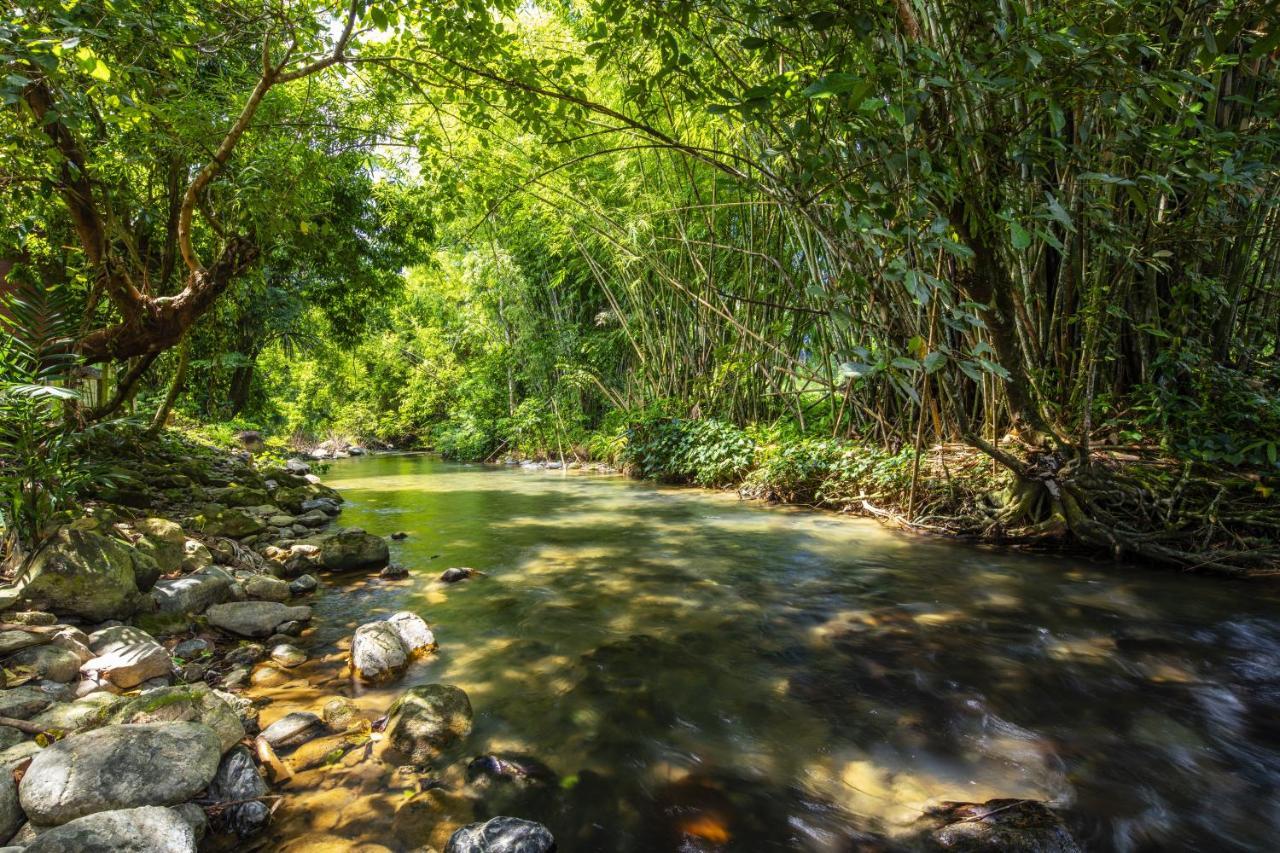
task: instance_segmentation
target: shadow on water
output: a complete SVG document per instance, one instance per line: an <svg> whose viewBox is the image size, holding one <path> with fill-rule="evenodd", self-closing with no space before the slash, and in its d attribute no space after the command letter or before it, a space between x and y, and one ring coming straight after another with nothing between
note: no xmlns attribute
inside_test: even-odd
<svg viewBox="0 0 1280 853"><path fill-rule="evenodd" d="M382 535L405 530L392 555L412 570L408 580L341 578L317 601L318 628L309 639L318 659L278 689L263 721L342 692L377 714L407 685L440 680L466 689L477 715L465 748L438 764L426 789L374 761L301 774L275 829L284 848L309 837L401 849L442 844L452 826L501 813L546 822L564 851L761 850L836 851L911 848L911 826L924 808L945 801L1031 796L1059 806L1088 850L1267 849L1280 830L1280 603L1269 590L1140 569L1025 557L896 535L867 522L745 504L728 495L658 488L619 479L444 464L427 457L377 457L334 464L326 480L349 499L343 522ZM436 631L441 649L390 688L355 688L343 672L342 655L354 626L402 608L421 613ZM448 566L473 566L487 575L448 587L434 579ZM478 777L472 758L492 754L511 760Z"/></svg>

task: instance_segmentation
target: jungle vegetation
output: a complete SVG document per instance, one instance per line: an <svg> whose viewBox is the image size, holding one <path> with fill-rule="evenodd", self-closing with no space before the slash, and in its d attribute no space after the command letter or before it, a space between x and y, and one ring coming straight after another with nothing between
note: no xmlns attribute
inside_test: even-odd
<svg viewBox="0 0 1280 853"><path fill-rule="evenodd" d="M89 430L115 418L259 428L303 443L335 435L483 461L511 455L609 459L642 474L877 514L920 529L1016 541L1058 542L1227 574L1274 571L1280 552L1280 207L1280 17L1266 0L975 0L782 0L561 0L428 3L417 0L37 0L13 5L0 22L0 262L8 337L3 356L5 522L15 549L64 505L77 476L31 469L32 452L69 471Z"/></svg>

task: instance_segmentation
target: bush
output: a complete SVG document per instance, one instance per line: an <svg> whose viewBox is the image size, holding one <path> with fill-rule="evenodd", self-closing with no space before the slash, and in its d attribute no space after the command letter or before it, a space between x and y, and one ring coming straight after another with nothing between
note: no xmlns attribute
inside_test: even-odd
<svg viewBox="0 0 1280 853"><path fill-rule="evenodd" d="M746 433L734 426L712 419L693 420L677 418L658 417L633 423L626 433L626 444L621 453L621 461L637 475L672 482L681 482L713 487L731 485L740 481L752 465L756 444Z"/></svg>

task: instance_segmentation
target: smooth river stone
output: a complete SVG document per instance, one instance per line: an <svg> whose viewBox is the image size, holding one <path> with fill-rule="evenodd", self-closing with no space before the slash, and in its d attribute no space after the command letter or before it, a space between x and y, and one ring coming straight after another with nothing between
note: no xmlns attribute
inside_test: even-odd
<svg viewBox="0 0 1280 853"><path fill-rule="evenodd" d="M170 853L194 853L197 849L197 831L177 810L155 806L105 811L82 817L42 833L21 850L25 853Z"/></svg>
<svg viewBox="0 0 1280 853"><path fill-rule="evenodd" d="M19 786L20 802L28 818L39 826L54 826L98 812L149 805L174 805L188 801L208 785L218 768L222 750L218 735L209 726L192 722L156 724L115 725L70 736L43 749L33 759Z"/></svg>
<svg viewBox="0 0 1280 853"><path fill-rule="evenodd" d="M258 638L265 638L276 632L277 626L290 621L305 622L311 620L311 609L306 606L287 606L279 602L259 601L246 601L220 604L209 607L205 613L210 625L240 636Z"/></svg>
<svg viewBox="0 0 1280 853"><path fill-rule="evenodd" d="M483 823L474 823L457 830L449 841L444 853L549 853L556 847L553 835L541 824L512 817L500 816Z"/></svg>

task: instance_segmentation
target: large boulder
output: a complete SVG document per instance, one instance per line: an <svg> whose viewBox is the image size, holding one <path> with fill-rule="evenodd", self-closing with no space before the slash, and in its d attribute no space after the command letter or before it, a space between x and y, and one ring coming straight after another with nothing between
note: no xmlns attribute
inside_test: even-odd
<svg viewBox="0 0 1280 853"><path fill-rule="evenodd" d="M547 828L534 822L511 817L500 816L483 823L474 823L459 829L452 835L445 849L445 853L551 853L556 847L554 838Z"/></svg>
<svg viewBox="0 0 1280 853"><path fill-rule="evenodd" d="M64 528L59 530L32 563L29 573L30 580L22 589L22 597L37 609L72 615L94 622L128 618L137 611L143 599L138 578L139 571L154 583L158 568L153 560L126 543L94 531Z"/></svg>
<svg viewBox="0 0 1280 853"><path fill-rule="evenodd" d="M23 848L23 853L126 853L194 853L197 849L197 832L178 810L156 806L100 812L76 819L42 833Z"/></svg>
<svg viewBox="0 0 1280 853"><path fill-rule="evenodd" d="M360 569L378 570L389 563L389 546L384 539L367 533L359 528L348 528L336 532L319 540L320 560L323 567L331 571L348 571Z"/></svg>
<svg viewBox="0 0 1280 853"><path fill-rule="evenodd" d="M288 606L277 602L255 601L222 603L209 607L205 614L210 625L242 637L259 638L267 637L275 633L277 626L290 621L305 622L311 620L311 609L306 606Z"/></svg>
<svg viewBox="0 0 1280 853"><path fill-rule="evenodd" d="M1081 853L1081 850L1055 812L1043 803L1034 800L996 799L981 803L946 802L928 812L922 820L934 826L925 832L932 846L944 850L970 853Z"/></svg>
<svg viewBox="0 0 1280 853"><path fill-rule="evenodd" d="M234 578L225 570L216 566L208 566L188 575L174 579L159 581L150 592L158 612L165 614L199 614L212 605L225 601L229 596Z"/></svg>
<svg viewBox="0 0 1280 853"><path fill-rule="evenodd" d="M19 785L20 800L27 817L36 825L55 826L97 812L151 805L175 805L191 799L208 785L217 770L222 752L219 736L207 726L192 721L162 724L115 725L73 735L56 742L37 753Z"/></svg>
<svg viewBox="0 0 1280 853"><path fill-rule="evenodd" d="M213 730L219 737L221 750L227 751L245 737L245 728L235 709L203 683L156 688L149 690L113 709L108 721L116 724L179 722L200 722Z"/></svg>
<svg viewBox="0 0 1280 853"><path fill-rule="evenodd" d="M413 687L401 694L389 709L386 731L391 746L417 764L425 764L468 735L472 726L472 709L466 693L453 685L429 684Z"/></svg>
<svg viewBox="0 0 1280 853"><path fill-rule="evenodd" d="M350 664L353 674L359 679L370 682L385 682L399 676L409 663L410 655L395 629L386 621L376 621L359 627L353 635L350 653Z"/></svg>
<svg viewBox="0 0 1280 853"><path fill-rule="evenodd" d="M248 837L264 829L271 817L271 810L259 799L268 794L269 788L259 773L250 751L242 746L238 746L225 753L209 789L209 793L214 802L233 804L221 811L217 820L224 830L233 831L241 838Z"/></svg>
<svg viewBox="0 0 1280 853"><path fill-rule="evenodd" d="M134 530L141 535L134 544L136 548L152 557L157 563L162 574L185 573L196 571L212 564L213 558L207 547L197 540L188 538L180 525L170 520L162 518L147 518L134 522Z"/></svg>

